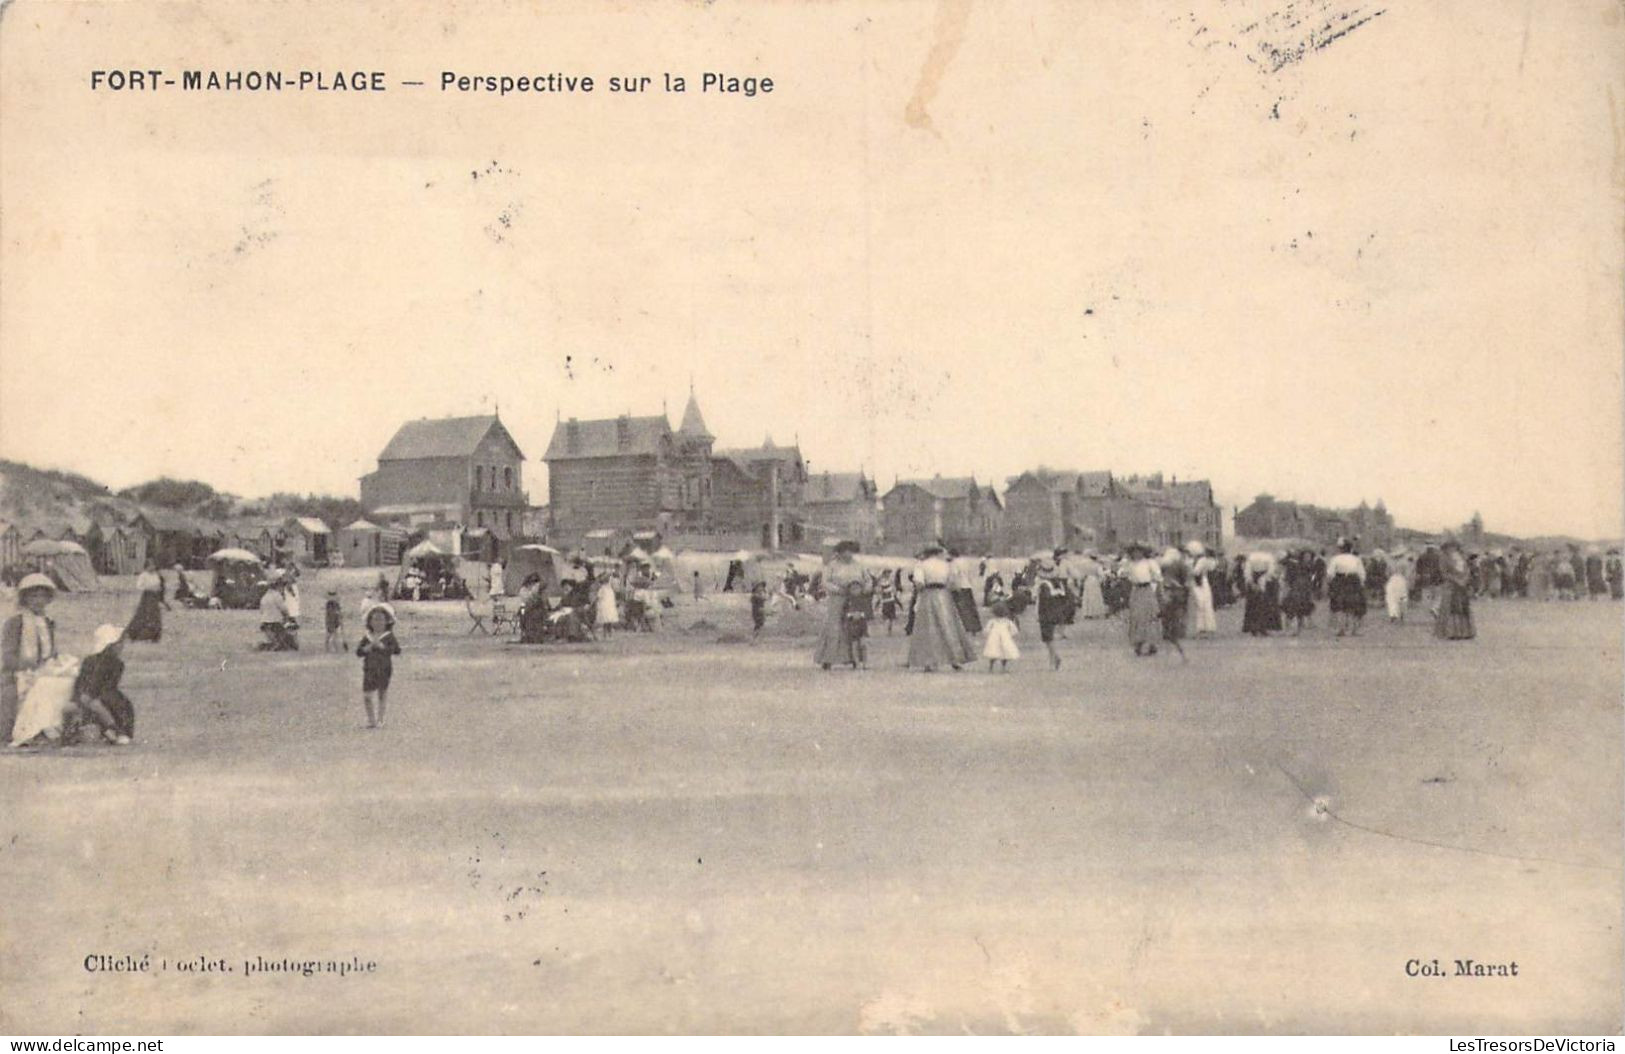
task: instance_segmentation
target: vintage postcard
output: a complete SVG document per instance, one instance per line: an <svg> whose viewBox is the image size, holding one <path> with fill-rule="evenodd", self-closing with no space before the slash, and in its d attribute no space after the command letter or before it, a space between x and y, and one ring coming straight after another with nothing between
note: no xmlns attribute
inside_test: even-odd
<svg viewBox="0 0 1625 1054"><path fill-rule="evenodd" d="M1599 1034L1622 1029L1622 364L1625 360L1625 10L1617 0L1192 0L711 0L442 3L9 0L0 25L0 1031L25 1035L698 1033Z"/></svg>

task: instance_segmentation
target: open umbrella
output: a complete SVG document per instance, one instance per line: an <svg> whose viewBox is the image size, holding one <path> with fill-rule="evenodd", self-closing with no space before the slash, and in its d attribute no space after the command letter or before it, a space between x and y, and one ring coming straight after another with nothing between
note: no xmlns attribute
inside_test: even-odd
<svg viewBox="0 0 1625 1054"><path fill-rule="evenodd" d="M446 555L444 551L433 542L429 540L425 540L410 548L404 555L408 560L432 556L441 557Z"/></svg>
<svg viewBox="0 0 1625 1054"><path fill-rule="evenodd" d="M262 562L258 555L248 550L239 548L223 548L210 554L207 559L213 562L249 562L257 564Z"/></svg>
<svg viewBox="0 0 1625 1054"><path fill-rule="evenodd" d="M84 554L85 550L77 543L70 541L61 541L45 539L36 539L22 546L21 551L23 555L36 556L57 556L71 554Z"/></svg>

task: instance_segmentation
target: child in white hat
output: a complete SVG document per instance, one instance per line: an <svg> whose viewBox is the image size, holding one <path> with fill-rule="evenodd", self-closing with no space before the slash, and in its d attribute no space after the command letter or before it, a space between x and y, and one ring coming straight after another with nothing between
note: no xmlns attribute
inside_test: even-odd
<svg viewBox="0 0 1625 1054"><path fill-rule="evenodd" d="M121 691L120 682L124 669L122 658L124 634L117 626L101 625L95 632L93 638L93 653L82 661L74 687L74 700L87 716L99 726L108 742L123 745L131 744L134 728L134 711L130 699Z"/></svg>

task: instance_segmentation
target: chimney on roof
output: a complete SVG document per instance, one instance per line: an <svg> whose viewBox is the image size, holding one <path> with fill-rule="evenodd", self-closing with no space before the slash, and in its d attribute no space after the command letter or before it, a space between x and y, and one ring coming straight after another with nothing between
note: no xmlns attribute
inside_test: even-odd
<svg viewBox="0 0 1625 1054"><path fill-rule="evenodd" d="M577 418L571 417L566 426L566 448L569 453L579 453L581 446L580 428Z"/></svg>

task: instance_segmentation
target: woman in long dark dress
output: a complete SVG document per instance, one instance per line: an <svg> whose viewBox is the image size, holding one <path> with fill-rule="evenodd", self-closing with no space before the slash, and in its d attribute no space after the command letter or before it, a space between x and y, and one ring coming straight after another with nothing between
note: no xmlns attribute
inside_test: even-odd
<svg viewBox="0 0 1625 1054"><path fill-rule="evenodd" d="M1452 540L1443 545L1441 556L1442 593L1435 621L1435 636L1447 640L1462 640L1475 638L1475 628L1471 613L1471 573L1459 543Z"/></svg>
<svg viewBox="0 0 1625 1054"><path fill-rule="evenodd" d="M1607 595L1608 591L1602 555L1594 546L1587 552L1584 563L1586 571L1587 591L1590 598L1594 600Z"/></svg>
<svg viewBox="0 0 1625 1054"><path fill-rule="evenodd" d="M149 559L144 570L137 580L140 596L135 613L124 634L128 640L156 642L160 640L162 632L162 608L169 606L164 599L164 583L157 571L155 563Z"/></svg>
<svg viewBox="0 0 1625 1054"><path fill-rule="evenodd" d="M1350 541L1344 540L1339 545L1340 552L1328 562L1328 595L1333 624L1337 636L1358 635L1361 623L1367 611L1366 568Z"/></svg>
<svg viewBox="0 0 1625 1054"><path fill-rule="evenodd" d="M1183 660L1184 654L1181 642L1186 636L1191 591L1189 566L1183 556L1176 550L1169 550L1164 556L1160 564L1161 577L1159 614L1162 640L1175 648Z"/></svg>
<svg viewBox="0 0 1625 1054"><path fill-rule="evenodd" d="M1282 616L1294 622L1293 635L1298 636L1308 623L1315 610L1315 555L1307 550L1289 556L1284 567L1286 593L1281 605Z"/></svg>
<svg viewBox="0 0 1625 1054"><path fill-rule="evenodd" d="M948 554L950 568L949 585L954 608L966 633L973 635L980 633L982 628L975 594L976 570L971 559L960 555L955 550L949 549Z"/></svg>
<svg viewBox="0 0 1625 1054"><path fill-rule="evenodd" d="M1213 607L1217 610L1229 607L1234 601L1227 564L1222 553L1215 552L1208 557L1214 565L1209 572L1209 582L1211 587Z"/></svg>
<svg viewBox="0 0 1625 1054"><path fill-rule="evenodd" d="M1256 552L1247 557L1244 565L1246 597L1243 620L1243 632L1253 636L1262 637L1282 628L1279 601L1278 565L1275 556L1266 552Z"/></svg>

